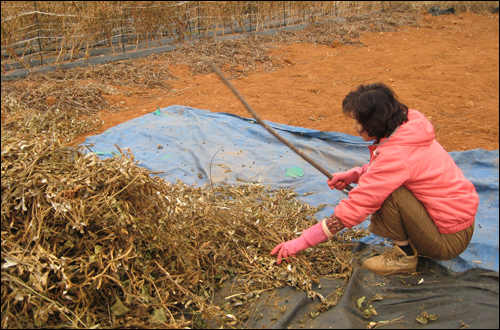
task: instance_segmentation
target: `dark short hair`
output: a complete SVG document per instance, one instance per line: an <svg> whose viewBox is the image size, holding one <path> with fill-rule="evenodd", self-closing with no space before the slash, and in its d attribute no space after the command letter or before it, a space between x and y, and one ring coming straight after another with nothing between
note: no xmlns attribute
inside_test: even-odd
<svg viewBox="0 0 500 330"><path fill-rule="evenodd" d="M408 107L400 102L398 100L396 95L389 87L382 83L376 83L372 84L359 86L345 97L342 104L344 114L357 120L363 127L363 131L366 131L368 135L379 140L382 138L390 136L398 126L408 121Z"/></svg>

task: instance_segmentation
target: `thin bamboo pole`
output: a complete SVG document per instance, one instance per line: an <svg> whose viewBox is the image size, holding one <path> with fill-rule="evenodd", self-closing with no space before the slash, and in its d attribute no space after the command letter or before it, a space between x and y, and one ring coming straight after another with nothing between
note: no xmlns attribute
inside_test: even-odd
<svg viewBox="0 0 500 330"><path fill-rule="evenodd" d="M287 140L277 133L274 129L270 127L264 122L236 89L224 76L214 65L210 60L205 60L205 62L220 78L232 91L238 98L243 104L250 114L254 117L257 122L280 141L318 170L325 175L328 179L333 179L333 175L317 163L314 160L297 148ZM353 189L353 187L347 184L345 189L349 191Z"/></svg>

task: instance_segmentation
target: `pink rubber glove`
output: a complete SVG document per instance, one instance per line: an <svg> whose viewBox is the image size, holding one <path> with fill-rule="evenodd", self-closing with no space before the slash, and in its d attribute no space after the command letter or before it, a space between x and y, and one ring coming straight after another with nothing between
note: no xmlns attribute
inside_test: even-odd
<svg viewBox="0 0 500 330"><path fill-rule="evenodd" d="M272 250L271 255L278 253L277 262L278 266L284 260L290 263L289 257L295 257L298 252L327 240L327 237L324 232L322 226L322 222L320 222L303 231L303 234L299 237L295 239L285 242L279 244Z"/></svg>
<svg viewBox="0 0 500 330"><path fill-rule="evenodd" d="M333 173L333 178L326 181L331 190L335 189L341 190L345 189L346 185L353 183L358 181L363 171L363 167L356 167L348 171Z"/></svg>

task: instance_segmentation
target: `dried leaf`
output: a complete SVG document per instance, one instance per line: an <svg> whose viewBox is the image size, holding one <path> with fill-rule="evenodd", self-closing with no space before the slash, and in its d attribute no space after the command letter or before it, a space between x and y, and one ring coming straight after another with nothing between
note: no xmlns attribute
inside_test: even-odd
<svg viewBox="0 0 500 330"><path fill-rule="evenodd" d="M363 301L364 303L366 299L365 296L362 297L357 300L357 308L359 309L363 309L363 305L362 307Z"/></svg>
<svg viewBox="0 0 500 330"><path fill-rule="evenodd" d="M434 321L437 319L438 315L439 314L433 314L429 315L425 310L421 315L419 315L416 319L419 323L424 324L428 323L428 321Z"/></svg>
<svg viewBox="0 0 500 330"><path fill-rule="evenodd" d="M116 301L114 305L110 308L112 312L115 316L120 316L124 315L128 312L131 311L125 306L124 306L120 299L121 298L116 297Z"/></svg>
<svg viewBox="0 0 500 330"><path fill-rule="evenodd" d="M377 313L373 307L371 305L369 308L364 310L363 312L363 316L366 318L370 318L373 315L377 315Z"/></svg>
<svg viewBox="0 0 500 330"><path fill-rule="evenodd" d="M419 323L424 324L428 323L428 318L424 316L421 315L416 318L416 319Z"/></svg>
<svg viewBox="0 0 500 330"><path fill-rule="evenodd" d="M155 308L150 316L149 321L151 323L161 324L167 321L167 320L164 309L163 308L157 309Z"/></svg>

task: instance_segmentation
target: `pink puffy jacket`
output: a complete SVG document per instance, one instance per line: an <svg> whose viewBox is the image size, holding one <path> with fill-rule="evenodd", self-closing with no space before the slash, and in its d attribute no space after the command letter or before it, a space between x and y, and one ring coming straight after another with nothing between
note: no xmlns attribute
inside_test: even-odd
<svg viewBox="0 0 500 330"><path fill-rule="evenodd" d="M370 154L370 163L357 168L360 175L357 182L358 186L349 192L349 199L342 200L335 208L335 215L349 228L359 224L365 220L367 216L376 212L389 195L399 187L404 186L411 191L419 201L423 203L441 233L446 234L455 233L469 227L473 223L479 202L479 198L474 186L463 174L451 157L435 139L433 127L429 120L418 111L410 109L408 113L408 121L399 127L390 137L381 139L379 143L369 146Z"/></svg>

